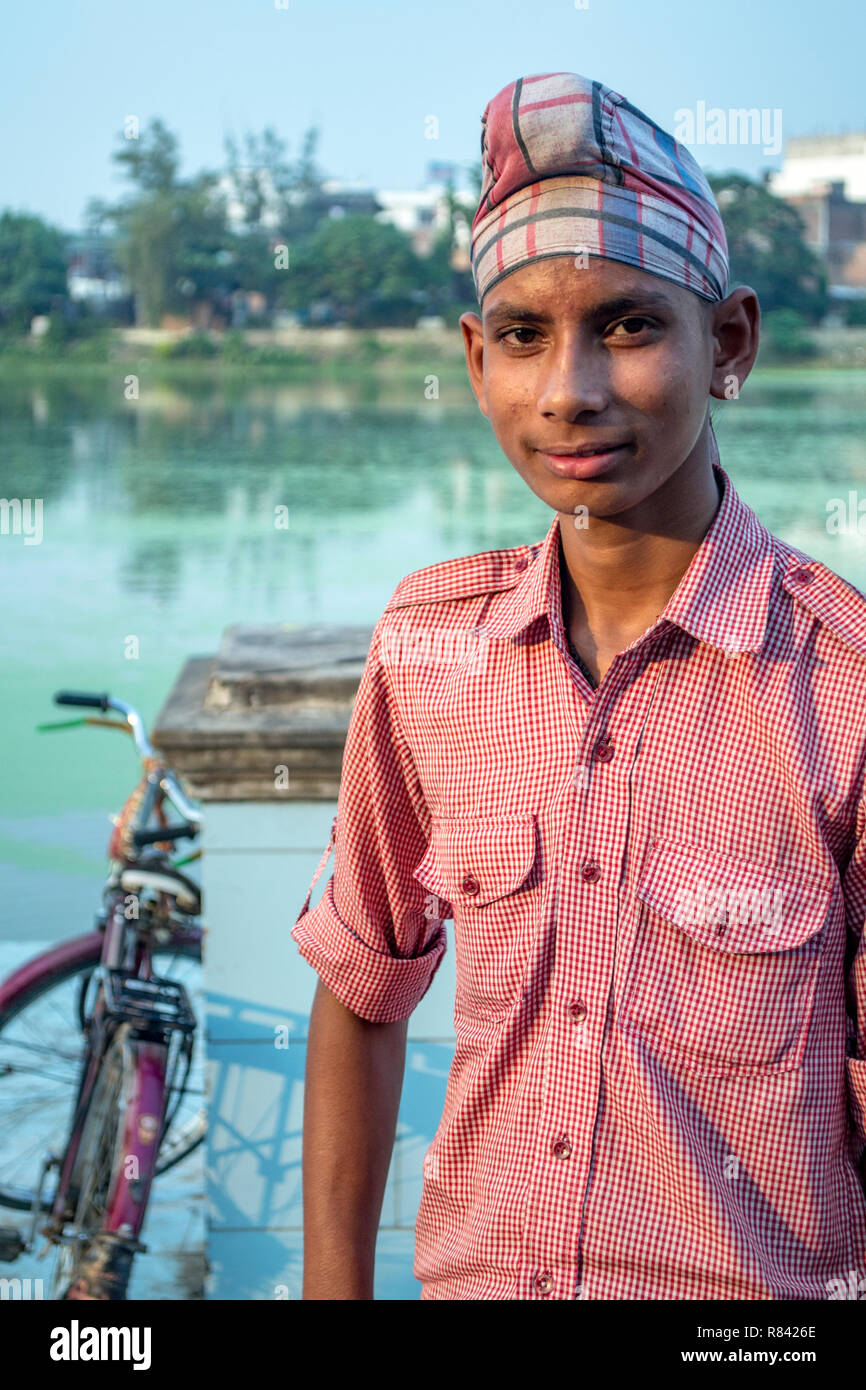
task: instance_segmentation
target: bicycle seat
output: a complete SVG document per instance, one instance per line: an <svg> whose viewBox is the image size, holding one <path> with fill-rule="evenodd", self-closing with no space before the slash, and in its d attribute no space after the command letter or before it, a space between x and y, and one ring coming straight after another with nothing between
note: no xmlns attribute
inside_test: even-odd
<svg viewBox="0 0 866 1390"><path fill-rule="evenodd" d="M123 868L113 881L129 893L138 893L144 889L166 893L173 896L179 909L193 915L198 915L201 910L201 894L198 885L177 871L168 867L153 869L143 866L136 865Z"/></svg>

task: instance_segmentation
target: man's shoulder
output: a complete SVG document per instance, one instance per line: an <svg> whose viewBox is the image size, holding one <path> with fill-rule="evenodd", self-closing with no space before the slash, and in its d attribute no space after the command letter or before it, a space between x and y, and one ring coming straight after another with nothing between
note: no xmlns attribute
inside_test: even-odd
<svg viewBox="0 0 866 1390"><path fill-rule="evenodd" d="M783 588L793 601L808 610L819 623L830 630L844 645L866 660L866 595L827 565L793 546L774 537L781 564L781 580Z"/></svg>
<svg viewBox="0 0 866 1390"><path fill-rule="evenodd" d="M483 551L433 564L409 573L400 581L384 609L385 613L418 605L452 603L482 595L510 589L518 584L528 565L538 552L541 542L508 548Z"/></svg>

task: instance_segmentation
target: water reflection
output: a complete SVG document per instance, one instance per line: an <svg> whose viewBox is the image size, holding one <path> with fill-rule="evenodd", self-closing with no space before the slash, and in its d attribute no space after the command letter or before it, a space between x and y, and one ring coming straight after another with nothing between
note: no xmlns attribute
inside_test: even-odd
<svg viewBox="0 0 866 1390"><path fill-rule="evenodd" d="M552 518L505 458L460 372L442 369L439 402L424 399L425 366L410 382L336 383L326 373L300 388L275 377L194 374L159 380L142 364L137 402L124 397L125 363L114 374L54 369L16 373L0 366L4 407L0 421L1 495L43 499L43 542L27 547L19 535L0 536L0 576L4 597L4 681L0 689L0 716L7 733L0 811L15 817L118 806L128 791L134 767L127 750L91 731L39 737L32 726L55 715L50 692L63 686L108 689L138 705L153 720L189 654L213 653L231 623L374 623L401 577L415 569L453 556L542 538ZM866 370L756 374L738 401L717 403L715 422L724 464L741 494L771 529L866 590L866 535L828 532L828 507L833 498L866 497ZM54 880L57 911L76 886L58 867ZM288 529L277 526L277 508L288 508ZM7 850L24 875L24 850ZM135 659L128 657L127 636L138 638Z"/></svg>
<svg viewBox="0 0 866 1390"><path fill-rule="evenodd" d="M194 602L217 557L256 587L247 565L257 560L259 617L265 619L276 572L297 589L291 619L316 620L341 609L340 592L369 617L403 572L452 554L521 542L543 534L550 516L509 465L464 384L452 379L439 401L426 401L420 368L417 388L376 379L344 385L324 380L299 387L274 382L202 379L169 385L140 376L138 401L124 398L125 365L116 379L56 372L4 383L5 413L0 427L5 495L44 498L47 538L68 535L69 515L76 513L75 543L115 554L114 579L123 591ZM866 482L866 372L817 372L755 377L739 401L719 405L715 418L724 464L767 524L854 578L863 577L861 556L825 530L828 500ZM276 529L275 507L289 508L289 533ZM356 604L348 594L361 570L363 598ZM63 583L62 564L52 576Z"/></svg>

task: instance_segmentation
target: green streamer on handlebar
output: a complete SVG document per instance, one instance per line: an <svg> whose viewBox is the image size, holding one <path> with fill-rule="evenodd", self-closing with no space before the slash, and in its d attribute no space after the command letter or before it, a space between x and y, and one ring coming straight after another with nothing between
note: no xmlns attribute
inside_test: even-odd
<svg viewBox="0 0 866 1390"><path fill-rule="evenodd" d="M35 726L37 732L66 728L83 725L90 725L101 727L115 728L128 734L133 733L130 725L124 721L88 716L84 716L67 720L42 723Z"/></svg>
<svg viewBox="0 0 866 1390"><path fill-rule="evenodd" d="M199 848L193 852L182 857L173 859L172 862L173 867L178 868L201 858L203 851Z"/></svg>
<svg viewBox="0 0 866 1390"><path fill-rule="evenodd" d="M86 723L86 719L82 717L67 720L37 724L35 727L37 732L41 732L50 730L70 727L78 725L82 725Z"/></svg>

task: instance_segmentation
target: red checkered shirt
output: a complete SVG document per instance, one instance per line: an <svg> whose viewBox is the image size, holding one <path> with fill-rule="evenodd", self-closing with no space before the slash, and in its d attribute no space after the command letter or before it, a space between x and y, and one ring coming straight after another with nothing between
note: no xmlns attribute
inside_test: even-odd
<svg viewBox="0 0 866 1390"><path fill-rule="evenodd" d="M570 656L561 608L559 515L542 542L433 564L402 579L376 625L348 731L333 838L334 873L313 910L309 894L291 932L301 953L342 1003L368 1020L406 1020L426 992L447 945L443 921L453 916L456 949L455 1048L441 1121L424 1159L414 1267L423 1299L810 1299L866 1297L866 737L866 598L833 571L769 533L715 462L723 499L702 542L660 617L615 658L595 690Z"/></svg>

